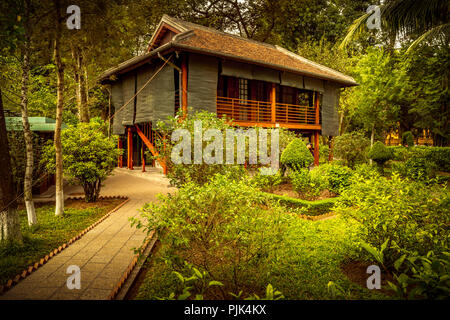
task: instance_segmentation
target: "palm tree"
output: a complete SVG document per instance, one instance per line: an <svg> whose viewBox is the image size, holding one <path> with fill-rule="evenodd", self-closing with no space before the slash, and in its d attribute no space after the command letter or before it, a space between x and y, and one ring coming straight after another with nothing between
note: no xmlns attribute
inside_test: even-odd
<svg viewBox="0 0 450 320"><path fill-rule="evenodd" d="M410 51L420 44L427 40L442 39L447 46L449 42L450 28L449 18L450 14L450 2L446 0L385 0L380 7L381 11L381 21L383 30L395 36L402 35L415 39L408 49ZM366 20L373 14L370 12L355 20L349 28L346 36L339 47L342 48L348 46L352 39L364 32Z"/></svg>

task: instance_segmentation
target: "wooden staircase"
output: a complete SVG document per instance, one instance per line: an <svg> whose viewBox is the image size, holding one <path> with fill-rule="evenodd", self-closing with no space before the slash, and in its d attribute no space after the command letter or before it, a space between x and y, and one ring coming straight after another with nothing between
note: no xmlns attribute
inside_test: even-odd
<svg viewBox="0 0 450 320"><path fill-rule="evenodd" d="M154 143L155 134L158 134L155 132L150 128L148 133L146 134L140 129L139 125L135 124L136 131L141 139L150 151L154 157L156 157L158 162L163 169L163 173L167 175L167 166L164 160L160 158L158 158L159 154L159 153L156 148L152 142L153 141ZM147 137L150 133L151 140Z"/></svg>

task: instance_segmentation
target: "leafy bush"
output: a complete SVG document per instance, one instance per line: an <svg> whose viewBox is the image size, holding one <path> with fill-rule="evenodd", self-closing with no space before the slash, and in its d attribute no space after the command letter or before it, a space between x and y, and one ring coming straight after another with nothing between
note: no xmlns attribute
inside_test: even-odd
<svg viewBox="0 0 450 320"><path fill-rule="evenodd" d="M353 168L357 163L365 162L367 158L367 150L370 144L370 142L362 133L358 132L352 132L350 133L346 133L340 136L335 137L334 149L336 156L344 160L345 164Z"/></svg>
<svg viewBox="0 0 450 320"><path fill-rule="evenodd" d="M315 161L311 153L306 146L305 142L297 137L287 145L286 149L282 152L281 159L281 164L284 166L293 170L299 170L302 168L306 168L311 165Z"/></svg>
<svg viewBox="0 0 450 320"><path fill-rule="evenodd" d="M256 186L262 190L268 191L272 191L274 187L279 185L283 182L283 178L280 172L275 173L277 174L271 175L262 175L260 169L257 173L251 180Z"/></svg>
<svg viewBox="0 0 450 320"><path fill-rule="evenodd" d="M396 261L395 266L396 272L394 275L394 283L388 282L391 289L395 292L398 297L406 299L448 299L450 288L450 252L444 252L440 254L436 254L431 250L424 256L414 254L409 256L405 254Z"/></svg>
<svg viewBox="0 0 450 320"><path fill-rule="evenodd" d="M369 149L368 157L377 163L381 172L383 171L385 163L393 158L393 154L392 150L386 147L382 142L378 141L371 147L370 151Z"/></svg>
<svg viewBox="0 0 450 320"><path fill-rule="evenodd" d="M99 118L93 118L90 123L79 123L63 131L61 137L63 154L64 172L67 176L81 184L84 190L86 202L95 202L99 195L102 183L113 170L116 164L120 152L117 148L116 138L108 138L105 133L107 128L105 123ZM53 144L48 144L44 148L42 161L46 164L48 170L54 173L55 167L55 152Z"/></svg>
<svg viewBox="0 0 450 320"><path fill-rule="evenodd" d="M245 174L245 171L240 164L226 164L226 129L236 129L231 126L227 120L219 117L214 113L203 111L189 112L186 118L181 122L179 116L170 117L165 121L159 121L156 126L162 137L171 137L173 131L179 129L185 129L191 134L191 142L194 142L194 129L195 121L201 121L202 129L202 134L211 129L219 130L223 135L222 164L208 164L203 161L199 164L194 164L194 150L193 143L191 143L191 164L182 163L178 164L172 162L171 154L174 147L178 142L172 142L169 138L158 140L155 142L161 158L166 162L168 170L168 177L173 185L180 187L189 182L194 182L198 184L204 184L208 182L210 178L216 174L226 174L231 172L237 180ZM279 147L281 152L295 137L294 133L290 132L285 129L278 129L279 131ZM244 160L248 163L249 159L248 151L249 139L245 138L246 151ZM267 150L270 151L272 146L270 136L272 129L268 129ZM201 148L204 150L210 142L203 141ZM260 128L254 128L258 138ZM237 154L237 149L234 152L234 159L236 162ZM260 164L250 165L257 168L263 166Z"/></svg>
<svg viewBox="0 0 450 320"><path fill-rule="evenodd" d="M299 170L291 172L289 175L289 179L290 179L294 190L300 193L309 191L310 187L310 183L311 179L310 180L309 170L304 168Z"/></svg>
<svg viewBox="0 0 450 320"><path fill-rule="evenodd" d="M187 261L195 267L207 270L217 279L224 283L224 292L234 292L244 283L251 282L255 274L266 275L261 270L265 265L266 259L276 253L283 240L284 231L290 221L293 217L280 208L275 206L264 207L264 196L254 187L243 180L237 181L230 180L229 176L217 174L207 183L200 185L191 182L187 183L174 195L162 196L159 203L147 203L142 210L142 218L134 221L138 228L142 228L148 233L155 229L163 246L168 249L164 254L164 258L172 263L174 268L183 268L178 261Z"/></svg>
<svg viewBox="0 0 450 320"><path fill-rule="evenodd" d="M405 169L406 177L415 180L422 181L426 181L434 177L436 168L434 164L430 161L425 158L421 157L415 157L415 156L408 159L405 163Z"/></svg>
<svg viewBox="0 0 450 320"><path fill-rule="evenodd" d="M292 184L294 190L300 193L303 193L310 196L317 196L323 191L327 189L329 185L327 178L323 173L319 166L314 168L310 171L307 169L303 169L296 171L294 171L289 174L289 178Z"/></svg>
<svg viewBox="0 0 450 320"><path fill-rule="evenodd" d="M375 168L374 166L367 164L363 163L365 164L362 164L356 165L353 173L353 177L358 176L362 177L366 179L378 178L380 174L379 173Z"/></svg>
<svg viewBox="0 0 450 320"><path fill-rule="evenodd" d="M348 167L331 163L333 164L326 164L319 166L317 174L321 174L328 182L328 187L330 191L336 194L340 194L344 190L349 187L351 182L351 178L354 172Z"/></svg>
<svg viewBox="0 0 450 320"><path fill-rule="evenodd" d="M414 145L414 138L412 133L413 132L407 131L402 134L402 144L405 146L409 147L413 147Z"/></svg>
<svg viewBox="0 0 450 320"><path fill-rule="evenodd" d="M319 149L319 164L327 163L329 162L329 158L330 150L329 146L325 144L326 145L320 144Z"/></svg>
<svg viewBox="0 0 450 320"><path fill-rule="evenodd" d="M385 262L387 266L391 265L403 254L417 252L422 255L431 250L441 252L447 248L449 236L448 229L450 218L447 213L450 202L449 192L437 186L427 187L421 183L404 180L394 174L391 180L383 177L373 178L368 180L363 177L354 176L352 185L343 192L337 203L337 211L347 217L360 223L360 234L363 241L376 248L380 248L384 242L388 241L385 253Z"/></svg>

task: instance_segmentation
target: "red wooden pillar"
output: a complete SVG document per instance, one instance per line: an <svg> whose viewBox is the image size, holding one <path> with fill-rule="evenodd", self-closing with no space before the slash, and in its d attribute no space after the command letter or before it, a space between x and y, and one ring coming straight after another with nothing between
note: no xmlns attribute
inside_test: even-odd
<svg viewBox="0 0 450 320"><path fill-rule="evenodd" d="M144 143L142 143L142 152L141 150L142 154L142 172L145 172L145 155L144 151L145 151Z"/></svg>
<svg viewBox="0 0 450 320"><path fill-rule="evenodd" d="M188 73L187 66L188 62L188 58L185 54L182 59L181 68L182 72L182 106L183 118L187 117L188 107L187 101L188 97L187 92Z"/></svg>
<svg viewBox="0 0 450 320"><path fill-rule="evenodd" d="M271 122L274 123L276 122L276 84L274 83L272 83L270 94L271 108Z"/></svg>
<svg viewBox="0 0 450 320"><path fill-rule="evenodd" d="M127 154L128 152L127 159L127 168L131 170L133 170L133 146L132 133L131 128L128 128L128 132L127 139L128 147Z"/></svg>
<svg viewBox="0 0 450 320"><path fill-rule="evenodd" d="M317 131L314 131L314 163L316 166L319 165L319 130L315 130ZM320 109L319 92L315 92L315 124L318 125L320 124L320 113L319 115Z"/></svg>

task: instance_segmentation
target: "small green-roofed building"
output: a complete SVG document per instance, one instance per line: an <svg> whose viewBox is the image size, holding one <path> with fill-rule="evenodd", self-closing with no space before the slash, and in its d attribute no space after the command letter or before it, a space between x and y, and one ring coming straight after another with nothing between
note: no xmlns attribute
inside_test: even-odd
<svg viewBox="0 0 450 320"><path fill-rule="evenodd" d="M43 117L29 117L30 129L34 132L54 132L55 128L56 120L51 118ZM6 123L6 127L8 131L15 130L22 130L23 128L22 121L22 117L5 117ZM64 122L62 125L62 129L69 128Z"/></svg>

